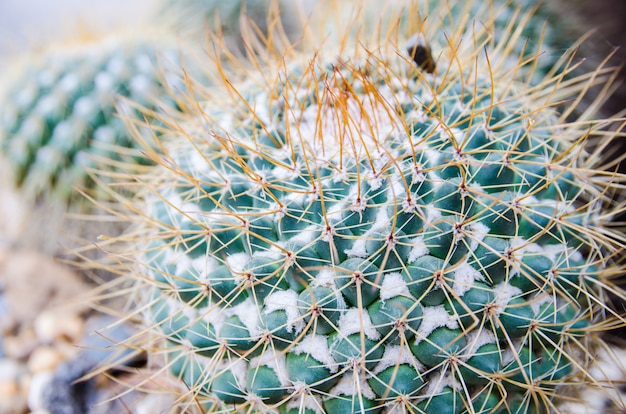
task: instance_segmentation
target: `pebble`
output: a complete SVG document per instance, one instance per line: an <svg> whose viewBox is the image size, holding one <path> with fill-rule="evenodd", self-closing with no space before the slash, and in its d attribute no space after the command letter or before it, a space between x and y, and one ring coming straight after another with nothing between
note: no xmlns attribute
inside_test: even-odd
<svg viewBox="0 0 626 414"><path fill-rule="evenodd" d="M3 347L6 357L16 360L26 360L31 353L40 345L32 328L26 327L18 332L15 336L6 336L3 341L4 343Z"/></svg>
<svg viewBox="0 0 626 414"><path fill-rule="evenodd" d="M18 413L23 412L26 408L26 402L24 396L27 384L25 380L27 376L27 370L23 365L16 361L9 359L0 359L0 413Z"/></svg>
<svg viewBox="0 0 626 414"><path fill-rule="evenodd" d="M32 413L33 412L39 410L45 410L44 402L43 397L45 390L49 387L52 380L53 376L52 372L44 372L33 375L31 379L30 384L28 395L28 406Z"/></svg>
<svg viewBox="0 0 626 414"><path fill-rule="evenodd" d="M115 318L100 316L92 317L85 328L86 335L81 339L75 342L80 345L75 349L80 349L72 358L66 359L61 347L41 347L30 357L39 360L38 367L42 371L33 375L33 385L30 390L29 399L29 406L31 410L42 409L54 414L81 414L94 412L90 407L95 407L102 401L111 397L110 395L105 397L96 379L78 380L90 373L100 364L107 361L112 357L121 358L130 355L130 350L121 349L114 345L128 338L131 334L129 326L122 324L114 324ZM124 408L120 406L106 405L111 410L100 412L122 412ZM53 369L46 372L46 368Z"/></svg>
<svg viewBox="0 0 626 414"><path fill-rule="evenodd" d="M43 372L52 371L66 358L59 350L49 346L43 346L38 348L30 355L27 366L30 373L35 374Z"/></svg>
<svg viewBox="0 0 626 414"><path fill-rule="evenodd" d="M20 378L24 370L17 362L8 359L0 360L0 412L7 412L9 402L13 405L13 401L20 393Z"/></svg>
<svg viewBox="0 0 626 414"><path fill-rule="evenodd" d="M23 365L18 362L11 359L0 359L0 382L4 383L8 381L17 382L22 374L26 371Z"/></svg>
<svg viewBox="0 0 626 414"><path fill-rule="evenodd" d="M7 254L0 254L0 276L3 281L4 296L7 312L0 320L0 329L4 331L12 330L19 330L32 326L36 318L47 311L60 312L59 308L71 314L77 315L79 311L86 308L85 297L90 288L82 280L79 275L50 258L43 255L27 251L12 250Z"/></svg>
<svg viewBox="0 0 626 414"><path fill-rule="evenodd" d="M62 310L53 309L44 311L36 317L33 323L35 334L40 343L48 344L58 339L74 343L79 340L82 335L84 322L80 316L75 313Z"/></svg>

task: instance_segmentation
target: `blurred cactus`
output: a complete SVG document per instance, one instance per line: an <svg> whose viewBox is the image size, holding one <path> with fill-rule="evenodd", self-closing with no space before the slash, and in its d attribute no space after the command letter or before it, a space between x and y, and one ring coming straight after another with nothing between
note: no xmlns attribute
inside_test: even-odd
<svg viewBox="0 0 626 414"><path fill-rule="evenodd" d="M243 52L246 47L243 42L245 36L245 31L257 32L264 36L271 34L277 34L276 28L281 27L282 35L295 36L298 32L300 20L297 14L299 1L269 0L232 0L228 1L212 0L160 0L159 17L165 23L171 25L176 32L181 34L188 39L198 42L206 40L209 32L222 37L225 41L226 45L234 51Z"/></svg>
<svg viewBox="0 0 626 414"><path fill-rule="evenodd" d="M602 345L595 332L624 321L602 301L607 290L617 291L610 279L621 271L616 259L625 237L611 227L610 218L622 209L609 197L621 189L625 176L602 171L603 147L618 134L601 129L617 121L580 117L573 121L566 120L589 85L611 79L603 67L562 87L563 73L543 77L537 86L519 79L534 75L542 56L519 57L519 28L504 31L500 38L467 13L453 20L432 18L452 12L441 4L425 17L415 8L380 16L396 28L380 34L353 16L351 24L338 28L340 44L322 43L302 54L292 51L281 61L256 62L243 83L230 82L227 68L197 114L173 129L162 142L163 155L145 148L157 168L135 178L136 198L122 201L136 227L124 237L105 241L107 250L120 243L117 261L133 266L135 311L157 337L143 346L155 357L165 354L168 369L184 383L180 410L213 412L348 413L541 413L557 411L559 403L575 398L576 387L590 383L594 349ZM420 33L409 42L408 53L395 42L407 36L392 23L413 15ZM504 10L471 4L496 21ZM554 107L568 98L572 103L560 113ZM309 27L308 39L326 38ZM595 147L586 145L596 137L606 140ZM519 22L531 22L531 15L521 13Z"/></svg>
<svg viewBox="0 0 626 414"><path fill-rule="evenodd" d="M29 195L34 196L49 192L62 199L70 197L73 186L84 184L87 179L87 170L94 166L93 155L105 158L118 157L123 153L118 147L137 147L127 130L122 117L131 116L132 106L140 106L148 110L177 106L174 90L181 83L173 77L167 78L164 68L177 66L176 73L180 71L177 50L155 42L129 38L109 38L56 49L23 59L13 67L3 82L5 86L2 97L3 114L0 125L0 149L11 165L16 183L26 188ZM119 114L116 105L123 105ZM126 98L132 105L124 104Z"/></svg>
<svg viewBox="0 0 626 414"><path fill-rule="evenodd" d="M192 82L189 72L196 73L195 57L159 32L145 30L140 34L135 32L112 34L105 37L82 36L79 40L48 46L43 52L26 54L14 60L0 81L0 101L4 110L0 116L0 158L3 164L2 172L11 178L2 184L14 186L23 208L12 231L1 235L0 240L14 246L37 248L50 254L67 256L69 248L81 246L103 232L120 232L120 225L107 220L85 221L83 213L94 212L94 203L86 202L80 191L104 203L105 194L94 185L92 171L98 169L114 176L121 166L127 172L141 170L146 160L141 154L141 148L148 143L155 144L153 136L159 134L163 126L154 116L157 112L167 112L172 119L185 110L183 101L189 102L187 85ZM109 178L100 175L99 179L109 182ZM182 73L183 66L190 71Z"/></svg>
<svg viewBox="0 0 626 414"><path fill-rule="evenodd" d="M175 48L163 41L111 37L106 39L59 48L25 58L13 67L3 81L4 88L1 97L3 112L0 122L0 150L11 167L15 183L23 189L30 199L46 194L62 200L70 199L74 186L83 186L88 183L88 170L94 167L97 158L113 161L139 159L130 149L125 156L122 148L138 148L138 143L129 135L123 117L137 117L134 108L138 106L148 110L177 107L174 89L180 86L174 78L166 76L167 68L177 67L176 74L180 69L179 57Z"/></svg>

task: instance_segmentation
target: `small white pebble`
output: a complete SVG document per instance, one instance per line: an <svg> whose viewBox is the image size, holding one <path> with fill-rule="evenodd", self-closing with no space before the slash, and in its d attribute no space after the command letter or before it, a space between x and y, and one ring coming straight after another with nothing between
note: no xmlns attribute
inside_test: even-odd
<svg viewBox="0 0 626 414"><path fill-rule="evenodd" d="M41 313L35 320L33 324L36 336L41 343L50 343L57 339L66 339L75 341L81 338L83 330L83 321L79 316L65 311L57 311L49 310Z"/></svg>
<svg viewBox="0 0 626 414"><path fill-rule="evenodd" d="M28 407L30 408L31 412L35 412L39 410L45 410L43 403L43 395L44 391L50 384L52 380L53 376L52 372L43 372L33 376L30 383L30 388L28 394Z"/></svg>
<svg viewBox="0 0 626 414"><path fill-rule="evenodd" d="M49 371L53 371L64 359L60 352L53 348L44 346L36 349L30 356L27 364L29 372L34 374Z"/></svg>

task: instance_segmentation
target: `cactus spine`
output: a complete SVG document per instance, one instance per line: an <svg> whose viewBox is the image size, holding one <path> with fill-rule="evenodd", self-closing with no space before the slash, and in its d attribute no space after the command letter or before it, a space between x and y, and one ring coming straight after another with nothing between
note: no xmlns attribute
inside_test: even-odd
<svg viewBox="0 0 626 414"><path fill-rule="evenodd" d="M580 119L569 123L554 107L560 99L561 76L543 79L539 88L517 81L506 38L491 43L487 32L469 18L462 26L429 19L417 21L421 31L406 54L394 41L403 35L392 31L375 40L345 41L332 54L319 45L315 54L288 54L280 65L272 62L238 86L224 78L197 113L163 142L164 154L150 153L160 167L137 179L143 191L129 204L138 229L121 240L133 242L119 257L135 263L137 312L158 336L148 347L167 355L167 367L186 385L185 408L213 412L347 413L511 413L555 411L569 388L587 381L598 327L609 322L602 292L618 269L614 260L624 238L609 226L614 206L609 197L624 177L600 171L600 150L589 153L584 144L610 121ZM434 61L432 66L418 68L418 51ZM582 81L563 93L583 93L587 84ZM446 43L436 41L444 31Z"/></svg>

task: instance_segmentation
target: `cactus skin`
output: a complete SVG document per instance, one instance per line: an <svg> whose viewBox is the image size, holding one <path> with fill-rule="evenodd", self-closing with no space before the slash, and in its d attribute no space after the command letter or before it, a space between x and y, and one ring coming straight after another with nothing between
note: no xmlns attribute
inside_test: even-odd
<svg viewBox="0 0 626 414"><path fill-rule="evenodd" d="M5 79L5 87L1 98L3 111L0 121L0 151L12 167L15 183L23 188L28 198L36 198L45 193L61 200L71 199L74 186L89 185L87 170L96 166L94 157L128 160L117 147L139 148L124 124L123 116L136 116L131 106L124 104L119 116L116 107L126 98L149 110L177 106L170 85L159 72L159 67L176 64L176 50L162 41L120 37L112 37L104 39L52 49L39 56L27 58L11 70L13 74Z"/></svg>
<svg viewBox="0 0 626 414"><path fill-rule="evenodd" d="M268 69L238 87L226 82L203 107L202 115L183 126L159 160L160 168L140 179L145 191L133 204L134 220L144 219L133 239L131 261L138 264L137 308L165 344L169 369L183 381L192 401L207 412L352 413L413 412L438 413L541 413L553 410L567 386L585 379L589 363L585 351L597 325L603 324L601 286L616 268L611 259L621 238L606 225L612 203L602 195L612 187L594 167L597 153L588 154L582 144L589 131L605 121L566 123L552 107L560 79L544 79L544 91L515 81L500 63L508 58L482 46L480 32L442 26L451 42L431 45L440 54L434 76L421 71L388 40L342 49L337 59L324 58L321 48L315 57L292 57L276 76Z"/></svg>

